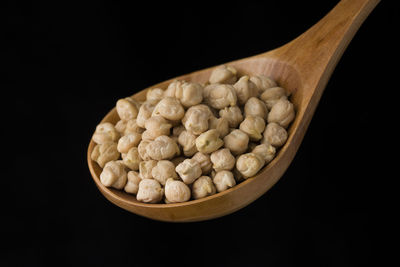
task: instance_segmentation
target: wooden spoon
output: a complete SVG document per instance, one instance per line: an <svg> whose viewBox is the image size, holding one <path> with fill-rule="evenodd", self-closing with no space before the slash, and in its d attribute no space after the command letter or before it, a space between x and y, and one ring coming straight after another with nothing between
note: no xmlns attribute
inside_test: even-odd
<svg viewBox="0 0 400 267"><path fill-rule="evenodd" d="M255 177L248 179L232 188L223 192L201 199L181 203L167 204L149 204L138 202L134 196L121 191L106 187L98 180L102 169L90 158L95 142L90 142L87 155L88 165L94 181L101 192L108 200L120 207L134 213L156 220L178 222L201 221L226 215L244 207L258 198L273 186L284 173L293 159L299 147L326 85L335 67L347 46L362 23L380 0L342 0L321 20L307 31L294 40L279 48L259 55L227 63L237 69L240 74L256 75L263 74L270 76L277 81L279 85L289 90L292 94L291 99L296 109L296 117L288 129L289 138L286 143L280 150L275 159L260 171ZM133 98L144 101L147 89L156 87L165 89L174 79L180 79L203 83L207 81L213 68L208 68L159 83L135 94ZM104 117L103 122L116 123L119 119L115 108Z"/></svg>

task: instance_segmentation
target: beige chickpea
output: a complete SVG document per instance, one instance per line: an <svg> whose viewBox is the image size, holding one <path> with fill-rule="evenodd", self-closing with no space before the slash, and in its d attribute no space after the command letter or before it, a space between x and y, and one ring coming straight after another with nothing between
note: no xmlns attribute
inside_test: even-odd
<svg viewBox="0 0 400 267"><path fill-rule="evenodd" d="M152 170L152 174L153 178L159 182L160 184L164 186L167 180L167 179L172 178L174 179L179 177L175 171L175 166L171 161L165 160L161 160L159 161L158 161L156 166L154 166Z"/></svg>
<svg viewBox="0 0 400 267"><path fill-rule="evenodd" d="M130 134L123 136L119 139L117 148L119 152L124 153L128 153L129 149L130 149L133 147L137 147L141 140L141 134L137 133L130 133Z"/></svg>
<svg viewBox="0 0 400 267"><path fill-rule="evenodd" d="M199 135L204 132L208 130L208 121L211 116L212 116L212 112L210 111L209 107L203 104L199 104L191 107L187 110L182 120L182 124L183 124L186 130L196 135Z"/></svg>
<svg viewBox="0 0 400 267"><path fill-rule="evenodd" d="M142 160L149 160L152 158L148 155L147 151L147 147L149 143L150 144L151 141L146 140L142 140L139 144L138 147L138 151L139 155Z"/></svg>
<svg viewBox="0 0 400 267"><path fill-rule="evenodd" d="M192 159L185 159L182 163L178 164L175 169L185 184L192 184L197 178L201 176L202 172L200 165L196 160Z"/></svg>
<svg viewBox="0 0 400 267"><path fill-rule="evenodd" d="M202 174L209 174L212 169L212 165L210 157L208 154L200 153L202 152L197 152L192 158L192 159L197 161L200 165L201 171L202 169Z"/></svg>
<svg viewBox="0 0 400 267"><path fill-rule="evenodd" d="M186 108L197 105L201 103L203 99L203 86L198 83L190 83L186 82L181 85L183 86L176 87L175 94L175 96L185 108Z"/></svg>
<svg viewBox="0 0 400 267"><path fill-rule="evenodd" d="M175 136L179 136L184 130L185 132L185 127L183 125L180 125L173 127L172 131L172 135Z"/></svg>
<svg viewBox="0 0 400 267"><path fill-rule="evenodd" d="M241 130L235 129L226 136L224 138L224 146L230 150L232 154L236 156L237 155L244 153L247 149L249 141L249 136Z"/></svg>
<svg viewBox="0 0 400 267"><path fill-rule="evenodd" d="M138 110L137 106L133 103L131 98L126 98L124 99L119 99L116 104L116 109L119 116L121 120L127 121L131 119L135 119L136 118L138 114Z"/></svg>
<svg viewBox="0 0 400 267"><path fill-rule="evenodd" d="M259 75L257 76L253 76L250 78L250 82L251 81L257 86L259 94L262 94L266 89L277 86L277 84L274 80L267 76L263 75Z"/></svg>
<svg viewBox="0 0 400 267"><path fill-rule="evenodd" d="M266 164L270 162L275 157L276 151L275 147L268 143L264 143L257 146L250 152L258 155L262 158L264 159L265 163Z"/></svg>
<svg viewBox="0 0 400 267"><path fill-rule="evenodd" d="M165 135L163 135L158 137L147 145L147 154L153 159L158 160L171 159L175 156L180 154L180 150L176 142L171 138Z"/></svg>
<svg viewBox="0 0 400 267"><path fill-rule="evenodd" d="M120 137L120 135L112 123L106 122L98 125L97 126L95 132L92 137L92 139L95 143L100 144L108 142L116 142Z"/></svg>
<svg viewBox="0 0 400 267"><path fill-rule="evenodd" d="M237 97L237 100L239 105L243 105L247 102L249 98L258 96L258 89L256 85L251 81L249 80L249 76L245 75L246 76L243 76L233 85L235 89Z"/></svg>
<svg viewBox="0 0 400 267"><path fill-rule="evenodd" d="M127 175L124 164L123 165L122 161L118 160L119 161L111 161L106 163L100 175L100 182L105 186L109 187L113 187L117 189L121 189L125 186L127 179Z"/></svg>
<svg viewBox="0 0 400 267"><path fill-rule="evenodd" d="M235 106L237 103L237 99L236 92L233 86L228 84L219 84L216 86L212 86L208 87L206 92L205 103L206 103L213 108L220 109L222 109L229 106Z"/></svg>
<svg viewBox="0 0 400 267"><path fill-rule="evenodd" d="M156 104L152 102L148 101L146 101L146 102L142 104L139 110L136 121L137 125L142 128L145 128L145 122L150 118L152 114Z"/></svg>
<svg viewBox="0 0 400 267"><path fill-rule="evenodd" d="M178 80L174 80L174 81L170 83L165 91L164 96L165 97L175 97L176 92L177 90L181 90L182 86L185 82L185 81Z"/></svg>
<svg viewBox="0 0 400 267"><path fill-rule="evenodd" d="M191 196L191 191L189 187L183 182L178 180L170 179L169 178L166 182L165 187L165 195L166 199L169 203L173 203L184 202L189 200Z"/></svg>
<svg viewBox="0 0 400 267"><path fill-rule="evenodd" d="M148 90L146 94L146 101L149 101L153 103L158 103L164 96L164 90L163 90L159 88L152 88Z"/></svg>
<svg viewBox="0 0 400 267"><path fill-rule="evenodd" d="M139 170L139 164L141 160L140 156L139 155L138 148L136 147L131 147L125 156L123 156L123 162L125 165L127 167L132 170L136 171Z"/></svg>
<svg viewBox="0 0 400 267"><path fill-rule="evenodd" d="M224 170L230 170L234 168L235 164L235 157L231 154L229 149L225 148L223 148L212 153L210 157L210 159L213 164L213 169L217 172Z"/></svg>
<svg viewBox="0 0 400 267"><path fill-rule="evenodd" d="M168 135L170 134L170 130L172 126L164 117L160 116L152 116L145 122L145 126L146 130L143 134L143 139L148 140L153 140L159 136L164 135Z"/></svg>
<svg viewBox="0 0 400 267"><path fill-rule="evenodd" d="M174 165L175 167L185 160L186 158L182 156L178 157L176 157L171 160L171 161Z"/></svg>
<svg viewBox="0 0 400 267"><path fill-rule="evenodd" d="M209 154L219 149L224 143L219 137L219 132L215 129L211 129L197 137L195 143L196 143L196 147L198 151L204 153Z"/></svg>
<svg viewBox="0 0 400 267"><path fill-rule="evenodd" d="M245 116L251 115L254 116L258 116L264 119L265 120L267 120L268 114L268 110L266 104L261 100L255 97L251 97L246 103L244 107L244 112Z"/></svg>
<svg viewBox="0 0 400 267"><path fill-rule="evenodd" d="M126 135L132 133L137 133L142 134L144 130L144 128L140 127L137 123L137 119L132 119L126 122L126 126L124 131L124 135Z"/></svg>
<svg viewBox="0 0 400 267"><path fill-rule="evenodd" d="M183 118L185 112L183 107L180 102L176 98L170 97L166 97L159 101L158 103L155 107L153 111L152 116L159 115L165 118L166 119L174 121L179 120Z"/></svg>
<svg viewBox="0 0 400 267"><path fill-rule="evenodd" d="M213 177L213 181L215 185L218 192L221 192L226 190L236 185L236 181L235 180L232 172L225 170L223 170L216 173L214 179Z"/></svg>
<svg viewBox="0 0 400 267"><path fill-rule="evenodd" d="M236 163L236 167L237 169L243 176L246 179L253 176L257 174L258 172L263 166L265 162L260 156L254 153L245 153L247 154L240 155L237 160Z"/></svg>
<svg viewBox="0 0 400 267"><path fill-rule="evenodd" d="M224 83L231 84L235 83L237 79L236 74L237 76L237 71L234 67L230 66L223 65L216 67L212 72L210 76L209 81L211 84L216 83Z"/></svg>
<svg viewBox="0 0 400 267"><path fill-rule="evenodd" d="M239 107L238 106L235 106L231 107L225 107L225 108L220 110L219 113L220 117L228 120L229 127L233 128L237 128L239 124L243 121L243 116L241 111Z"/></svg>
<svg viewBox="0 0 400 267"><path fill-rule="evenodd" d="M215 186L210 177L206 176L201 176L193 183L192 188L192 195L194 199L198 199L206 197L212 195L216 193L216 189Z"/></svg>
<svg viewBox="0 0 400 267"><path fill-rule="evenodd" d="M178 142L182 147L184 155L188 157L193 155L198 151L195 143L197 136L192 133L188 131L184 130L185 131L182 131L178 138Z"/></svg>
<svg viewBox="0 0 400 267"><path fill-rule="evenodd" d="M127 121L119 120L115 125L114 127L118 132L121 136L123 136L127 125Z"/></svg>
<svg viewBox="0 0 400 267"><path fill-rule="evenodd" d="M278 148L284 145L288 137L288 135L286 129L282 127L278 124L274 122L270 122L272 123L268 123L264 132L263 137L262 143L266 142L277 148Z"/></svg>
<svg viewBox="0 0 400 267"><path fill-rule="evenodd" d="M274 122L278 123L281 127L287 128L290 123L291 123L295 116L294 106L291 102L284 98L281 98L272 108L269 113L268 118L268 123Z"/></svg>
<svg viewBox="0 0 400 267"><path fill-rule="evenodd" d="M120 155L117 148L117 144L113 142L105 142L107 143L100 144L95 146L91 154L91 159L97 162L100 167L103 168L106 163L112 161L114 161L118 159Z"/></svg>
<svg viewBox="0 0 400 267"><path fill-rule="evenodd" d="M229 132L229 123L227 119L222 117L220 118L216 118L215 116L211 116L209 119L208 124L209 122L209 129L216 129L219 133L221 138L225 137Z"/></svg>
<svg viewBox="0 0 400 267"><path fill-rule="evenodd" d="M266 90L261 94L260 99L264 101L268 109L271 110L272 107L277 103L279 99L283 98L287 98L288 95L285 89L281 87L273 87Z"/></svg>
<svg viewBox="0 0 400 267"><path fill-rule="evenodd" d="M157 165L157 161L153 160L148 160L146 161L141 161L139 164L139 170L140 178L143 179L151 179L153 178L152 173L152 169Z"/></svg>
<svg viewBox="0 0 400 267"><path fill-rule="evenodd" d="M147 203L157 203L161 201L163 197L164 193L164 191L159 182L153 179L142 179L139 184L138 193L137 191L136 199L139 201Z"/></svg>
<svg viewBox="0 0 400 267"><path fill-rule="evenodd" d="M133 194L137 194L139 188L139 184L141 180L141 179L138 172L134 171L129 171L127 175L127 182L124 188L125 192Z"/></svg>
<svg viewBox="0 0 400 267"><path fill-rule="evenodd" d="M239 128L248 135L250 140L253 141L258 141L262 139L262 134L265 128L265 123L264 119L258 116L254 116L250 115L245 118L242 123L241 123Z"/></svg>

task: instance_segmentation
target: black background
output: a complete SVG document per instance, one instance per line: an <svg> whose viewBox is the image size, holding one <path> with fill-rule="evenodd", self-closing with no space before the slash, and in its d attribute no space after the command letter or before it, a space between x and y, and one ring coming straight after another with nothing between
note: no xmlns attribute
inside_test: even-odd
<svg viewBox="0 0 400 267"><path fill-rule="evenodd" d="M375 221L379 208L377 200L382 193L377 185L388 179L380 164L384 147L390 144L389 124L382 122L393 114L386 113L387 102L396 90L395 76L388 71L395 55L392 50L399 10L385 1L379 4L362 26L345 52L329 82L298 153L286 173L274 187L258 200L234 214L204 222L180 224L154 221L129 213L108 202L97 190L90 176L86 161L87 146L94 128L117 100L158 82L189 72L264 52L284 44L302 33L326 14L338 1L245 1L180 3L145 1L141 3L112 1L81 2L61 1L12 2L4 10L7 19L5 36L6 48L6 89L12 93L11 106L5 117L11 122L2 133L11 134L12 164L5 164L4 193L1 231L4 255L0 259L0 266L51 266L63 264L74 266L158 266L170 264L191 266L366 266L374 259L377 244L373 240L377 232Z"/></svg>

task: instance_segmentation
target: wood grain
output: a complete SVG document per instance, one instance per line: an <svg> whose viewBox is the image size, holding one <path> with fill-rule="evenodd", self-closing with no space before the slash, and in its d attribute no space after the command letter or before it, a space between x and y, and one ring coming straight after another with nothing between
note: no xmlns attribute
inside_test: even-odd
<svg viewBox="0 0 400 267"><path fill-rule="evenodd" d="M275 159L266 166L253 178L247 180L228 190L205 198L182 203L166 204L149 204L138 202L135 197L124 192L103 186L98 179L102 169L89 157L95 145L92 140L90 142L87 155L88 165L94 181L101 193L110 201L118 206L136 214L157 220L175 222L185 222L206 220L226 215L244 207L255 200L271 188L281 177L292 161L300 145L326 85L335 67L349 43L363 22L380 0L342 0L322 19L307 31L291 42L277 49L251 57L226 63L238 69L239 73L253 75L264 74L272 77L283 87L288 89L292 94L291 100L294 104L296 111L296 117L288 130L289 137L286 143L280 150ZM173 79L181 79L198 82L206 82L213 68L198 71L177 77L152 86L132 96L139 100L144 100L147 89L155 87L166 88ZM116 123L119 119L115 108L106 115L102 121Z"/></svg>

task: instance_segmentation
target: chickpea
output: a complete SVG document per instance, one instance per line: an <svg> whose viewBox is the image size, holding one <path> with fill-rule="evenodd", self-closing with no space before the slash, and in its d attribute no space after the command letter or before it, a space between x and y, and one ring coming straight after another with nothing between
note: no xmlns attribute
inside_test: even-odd
<svg viewBox="0 0 400 267"><path fill-rule="evenodd" d="M172 135L175 136L179 136L184 130L185 132L185 127L183 125L180 125L173 127L172 131Z"/></svg>
<svg viewBox="0 0 400 267"><path fill-rule="evenodd" d="M156 105L153 111L152 116L159 115L165 118L166 119L174 121L179 120L183 118L185 112L184 109L180 103L176 98L170 97L165 97Z"/></svg>
<svg viewBox="0 0 400 267"><path fill-rule="evenodd" d="M157 161L153 160L148 160L146 161L141 161L139 164L139 170L140 178L143 179L151 179L153 178L152 173L152 169L157 165Z"/></svg>
<svg viewBox="0 0 400 267"><path fill-rule="evenodd" d="M201 176L193 183L192 188L192 194L194 199L198 199L206 197L212 195L216 193L216 189L215 186L210 177L206 176Z"/></svg>
<svg viewBox="0 0 400 267"><path fill-rule="evenodd" d="M257 146L250 152L258 155L262 158L264 159L265 163L266 164L270 162L275 157L276 151L275 147L274 147L268 143L264 143Z"/></svg>
<svg viewBox="0 0 400 267"><path fill-rule="evenodd" d="M139 170L139 164L141 160L141 159L139 155L138 148L136 147L131 147L125 156L123 156L123 163L130 169L135 171Z"/></svg>
<svg viewBox="0 0 400 267"><path fill-rule="evenodd" d="M208 154L213 152L219 149L224 143L219 137L219 132L215 129L211 129L213 130L208 130L207 132L203 133L198 137L197 137L195 142L198 151L204 153Z"/></svg>
<svg viewBox="0 0 400 267"><path fill-rule="evenodd" d="M208 121L211 116L212 116L212 112L210 110L206 105L201 104L199 105L193 106L188 109L182 120L182 123L186 129L186 130L191 132L196 135L199 135L207 130L208 130Z"/></svg>
<svg viewBox="0 0 400 267"><path fill-rule="evenodd" d="M221 109L226 107L229 106L235 106L237 102L237 99L236 92L233 86L228 84L219 84L216 86L212 86L208 87L206 93L205 102L210 106L217 109Z"/></svg>
<svg viewBox="0 0 400 267"><path fill-rule="evenodd" d="M237 71L234 67L223 65L216 67L212 72L210 76L209 81L211 84L216 83L223 83L232 84L236 82L237 78L236 79Z"/></svg>
<svg viewBox="0 0 400 267"><path fill-rule="evenodd" d="M268 116L268 121L269 123L274 122L278 123L281 127L287 128L290 123L291 123L295 116L294 108L292 103L286 99L285 98L281 98L272 108Z"/></svg>
<svg viewBox="0 0 400 267"><path fill-rule="evenodd" d="M259 75L257 76L253 76L250 78L250 82L251 81L257 86L259 94L262 94L266 89L277 86L277 83L272 79L264 75Z"/></svg>
<svg viewBox="0 0 400 267"><path fill-rule="evenodd" d="M141 180L141 179L138 172L134 171L129 171L127 175L127 183L124 188L125 192L133 194L138 194L139 184Z"/></svg>
<svg viewBox="0 0 400 267"><path fill-rule="evenodd" d="M166 90L164 94L164 97L175 97L176 93L177 90L181 90L182 86L185 82L186 81L175 80L174 81L170 83Z"/></svg>
<svg viewBox="0 0 400 267"><path fill-rule="evenodd" d="M190 189L186 184L181 181L176 180L172 179L168 179L166 182L165 187L165 194L166 198L169 202L170 203L175 203L188 201L190 199L191 193Z"/></svg>
<svg viewBox="0 0 400 267"><path fill-rule="evenodd" d="M240 155L237 160L236 163L236 167L237 169L243 176L246 179L255 175L263 166L265 161L258 155L254 153L245 153L247 154Z"/></svg>
<svg viewBox="0 0 400 267"><path fill-rule="evenodd" d="M229 132L229 123L227 119L223 117L219 118L214 117L216 116L211 116L208 122L209 124L209 129L216 129L219 133L221 138L225 137Z"/></svg>
<svg viewBox="0 0 400 267"><path fill-rule="evenodd" d="M176 87L175 94L175 96L185 108L186 108L197 105L201 103L203 99L203 88L200 84L196 83L191 83L185 82L180 86Z"/></svg>
<svg viewBox="0 0 400 267"><path fill-rule="evenodd" d="M137 125L142 128L145 128L145 123L151 116L156 104L152 102L148 101L146 101L146 102L142 104L139 110L136 121Z"/></svg>
<svg viewBox="0 0 400 267"><path fill-rule="evenodd" d="M153 103L158 103L164 96L164 90L163 90L159 88L152 88L148 90L146 94L146 101L151 101Z"/></svg>
<svg viewBox="0 0 400 267"><path fill-rule="evenodd" d="M159 182L153 179L142 179L139 184L139 188L136 197L137 200L142 202L149 203L157 203L161 201L164 194L164 191Z"/></svg>
<svg viewBox="0 0 400 267"><path fill-rule="evenodd" d="M266 104L261 100L255 97L251 97L246 103L244 107L244 112L245 116L251 115L254 116L258 116L264 119L265 120L267 120L268 114L268 110Z"/></svg>
<svg viewBox="0 0 400 267"><path fill-rule="evenodd" d="M137 117L138 113L138 109L134 103L133 103L131 98L126 98L124 99L119 99L116 104L116 109L119 116L121 120L127 121L131 119L135 119Z"/></svg>
<svg viewBox="0 0 400 267"><path fill-rule="evenodd" d="M190 184L194 182L197 178L201 176L202 172L200 165L196 160L192 159L185 159L182 163L178 164L175 169L176 171L182 179L185 184Z"/></svg>
<svg viewBox="0 0 400 267"><path fill-rule="evenodd" d="M220 110L219 113L220 117L228 120L229 127L233 128L237 128L239 124L243 121L243 116L241 111L239 107L235 106L231 107L225 107L225 108Z"/></svg>
<svg viewBox="0 0 400 267"><path fill-rule="evenodd" d="M213 177L213 181L215 185L218 192L221 192L226 190L236 185L236 182L233 176L232 172L224 170L223 170L216 173L214 179Z"/></svg>
<svg viewBox="0 0 400 267"><path fill-rule="evenodd" d="M100 167L103 168L106 163L108 162L117 160L119 158L120 154L117 149L117 144L113 142L107 142L102 144L96 145L91 154L91 159L97 162Z"/></svg>
<svg viewBox="0 0 400 267"><path fill-rule="evenodd" d="M161 160L159 161L158 161L156 166L152 168L152 174L153 178L159 182L163 187L166 183L167 179L171 178L175 179L179 177L175 171L175 166L171 161L165 160Z"/></svg>
<svg viewBox="0 0 400 267"><path fill-rule="evenodd" d="M258 89L256 85L251 81L249 80L249 76L245 75L240 78L234 85L239 105L243 105L247 102L249 98L258 96Z"/></svg>
<svg viewBox="0 0 400 267"><path fill-rule="evenodd" d="M114 127L121 136L123 136L127 125L127 121L119 120L115 125Z"/></svg>
<svg viewBox="0 0 400 267"><path fill-rule="evenodd" d="M190 156L194 155L197 151L196 143L195 143L197 136L193 134L188 131L184 130L179 136L178 139L178 143L182 146L184 155L189 157Z"/></svg>
<svg viewBox="0 0 400 267"><path fill-rule="evenodd" d="M282 127L278 124L274 122L270 122L272 123L268 123L264 132L263 137L262 143L269 143L273 146L277 148L278 148L284 145L288 137L288 135L286 129Z"/></svg>
<svg viewBox="0 0 400 267"><path fill-rule="evenodd" d="M224 143L226 148L230 149L231 153L236 156L237 155L244 153L247 149L249 141L249 136L241 130L235 129L226 136L224 138Z"/></svg>
<svg viewBox="0 0 400 267"><path fill-rule="evenodd" d="M288 94L287 94L285 89L280 87L273 87L266 90L261 94L260 98L265 102L268 109L271 110L272 107L277 103L279 99L283 98L287 98Z"/></svg>
<svg viewBox="0 0 400 267"><path fill-rule="evenodd" d="M121 189L125 186L127 179L127 174L125 168L125 166L121 163L123 162L119 160L117 161L111 161L106 163L100 175L100 182L105 186L109 187L113 187L117 189Z"/></svg>
<svg viewBox="0 0 400 267"><path fill-rule="evenodd" d="M117 147L119 152L123 153L127 153L132 147L137 147L141 140L141 134L137 133L131 133L120 138L118 142L118 146Z"/></svg>
<svg viewBox="0 0 400 267"><path fill-rule="evenodd" d="M210 159L213 164L213 169L217 172L224 170L230 170L234 168L235 164L235 157L231 154L229 149L225 148L223 148L212 153L210 157Z"/></svg>
<svg viewBox="0 0 400 267"><path fill-rule="evenodd" d="M246 149L250 152L258 145L260 144L256 142L250 142L248 145L248 149Z"/></svg>
<svg viewBox="0 0 400 267"><path fill-rule="evenodd" d="M248 135L249 135L250 140L254 141L258 141L262 139L262 134L265 128L265 123L264 119L258 116L252 116L250 115L245 118L245 120L241 123L239 128Z"/></svg>
<svg viewBox="0 0 400 267"><path fill-rule="evenodd" d="M152 158L148 155L147 151L147 147L149 143L150 144L151 141L145 140L143 140L139 143L138 148L138 152L141 159L145 160L149 160Z"/></svg>
<svg viewBox="0 0 400 267"><path fill-rule="evenodd" d="M132 119L126 122L126 126L124 131L124 135L126 135L132 133L137 133L142 134L144 130L144 129L137 124L137 119Z"/></svg>
<svg viewBox="0 0 400 267"><path fill-rule="evenodd" d="M119 139L120 135L112 123L106 122L98 125L97 126L95 132L92 137L93 141L98 144L102 144L108 142L114 142L118 140Z"/></svg>
<svg viewBox="0 0 400 267"><path fill-rule="evenodd" d="M158 137L147 145L147 153L151 158L156 160L171 159L175 156L180 154L180 152L179 148L177 144L174 140L167 136L163 135Z"/></svg>
<svg viewBox="0 0 400 267"><path fill-rule="evenodd" d="M201 171L202 169L202 174L209 174L212 169L212 164L210 158L210 156L206 154L199 152L198 152L191 158L196 161L200 164Z"/></svg>
<svg viewBox="0 0 400 267"><path fill-rule="evenodd" d="M159 136L164 135L168 135L170 134L170 130L172 126L164 117L160 116L152 116L145 122L145 126L146 130L143 134L145 140L153 140Z"/></svg>

